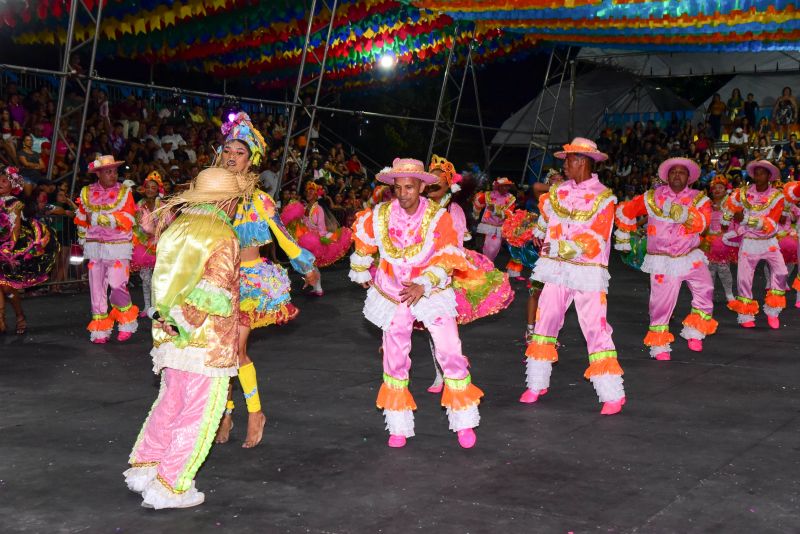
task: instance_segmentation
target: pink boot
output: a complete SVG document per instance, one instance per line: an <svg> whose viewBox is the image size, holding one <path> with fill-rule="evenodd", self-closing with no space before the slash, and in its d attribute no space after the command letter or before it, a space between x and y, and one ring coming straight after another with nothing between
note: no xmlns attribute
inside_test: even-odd
<svg viewBox="0 0 800 534"><path fill-rule="evenodd" d="M670 352L662 352L655 355L654 359L658 361L670 361L671 357Z"/></svg>
<svg viewBox="0 0 800 534"><path fill-rule="evenodd" d="M693 351L696 352L702 352L703 348L703 345L702 340L698 339L689 339L688 342L688 348Z"/></svg>
<svg viewBox="0 0 800 534"><path fill-rule="evenodd" d="M601 415L613 415L619 413L626 402L626 396L619 399L620 400L604 402L601 411Z"/></svg>
<svg viewBox="0 0 800 534"><path fill-rule="evenodd" d="M122 342L126 341L132 337L132 333L130 332L124 331L120 331L117 336L117 340L121 342Z"/></svg>
<svg viewBox="0 0 800 534"><path fill-rule="evenodd" d="M755 326L755 322L753 321L746 321L748 322L741 323L740 326L744 328L754 328Z"/></svg>
<svg viewBox="0 0 800 534"><path fill-rule="evenodd" d="M769 326L773 329L778 329L780 328L780 324L779 319L777 316L767 316L767 321Z"/></svg>
<svg viewBox="0 0 800 534"><path fill-rule="evenodd" d="M390 435L388 442L388 446L394 448L403 448L406 444L406 437L401 435Z"/></svg>
<svg viewBox="0 0 800 534"><path fill-rule="evenodd" d="M548 388L546 388L539 391L540 392L535 392L530 389L526 389L524 393L520 396L519 402L528 404L537 402L538 398L543 395L544 395L548 392Z"/></svg>
<svg viewBox="0 0 800 534"><path fill-rule="evenodd" d="M104 337L102 338L92 339L91 342L95 344L104 344L108 342L109 340L109 338L108 337Z"/></svg>
<svg viewBox="0 0 800 534"><path fill-rule="evenodd" d="M437 394L442 392L444 383L440 383L438 384L433 384L426 390L430 393Z"/></svg>
<svg viewBox="0 0 800 534"><path fill-rule="evenodd" d="M467 449L471 448L475 445L477 437L474 431L471 427L470 429L464 429L457 432L458 440L461 447Z"/></svg>

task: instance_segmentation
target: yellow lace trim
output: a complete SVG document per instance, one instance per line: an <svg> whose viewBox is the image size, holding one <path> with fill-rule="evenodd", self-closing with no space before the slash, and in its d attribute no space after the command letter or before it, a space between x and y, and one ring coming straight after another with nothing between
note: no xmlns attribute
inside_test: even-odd
<svg viewBox="0 0 800 534"><path fill-rule="evenodd" d="M783 196L783 192L779 190L775 190L763 204L750 204L746 197L748 186L741 186L740 191L739 200L744 208L752 212L754 211L759 212L768 209L777 198Z"/></svg>
<svg viewBox="0 0 800 534"><path fill-rule="evenodd" d="M597 212L602 203L613 196L613 192L609 189L605 190L596 197L590 210L580 210L576 209L570 210L563 207L558 200L557 188L550 189L549 198L551 207L558 218L584 222L593 218Z"/></svg>
<svg viewBox="0 0 800 534"><path fill-rule="evenodd" d="M89 187L87 186L81 190L81 201L84 208L88 211L114 211L120 205L127 195L129 189L124 186L120 187L116 199L110 204L95 204L90 202L88 197Z"/></svg>
<svg viewBox="0 0 800 534"><path fill-rule="evenodd" d="M647 204L650 209L656 216L664 218L670 218L663 214L663 210L657 206L655 199L655 190L650 189L646 192L644 196L645 200ZM696 207L707 196L703 193L699 193L701 194L696 195L692 202L692 206Z"/></svg>
<svg viewBox="0 0 800 534"><path fill-rule="evenodd" d="M396 246L388 235L389 225L389 216L391 204L389 201L380 205L378 209L376 230L379 238L382 243L384 251L392 258L408 257L416 255L421 251L425 243L430 225L440 206L434 202L429 202L421 221L420 230L423 240L418 243L402 248Z"/></svg>

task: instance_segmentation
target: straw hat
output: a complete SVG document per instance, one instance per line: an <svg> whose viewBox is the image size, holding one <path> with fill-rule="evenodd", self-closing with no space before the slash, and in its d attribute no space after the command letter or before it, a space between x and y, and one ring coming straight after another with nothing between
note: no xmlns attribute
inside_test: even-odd
<svg viewBox="0 0 800 534"><path fill-rule="evenodd" d="M376 175L376 179L381 182L386 184L393 185L396 178L416 178L427 184L432 184L438 182L438 177L426 171L423 162L415 159L405 158L395 158L391 168L387 167L382 170Z"/></svg>
<svg viewBox="0 0 800 534"><path fill-rule="evenodd" d="M200 204L204 203L219 204L230 200L242 198L246 195L246 189L242 187L234 174L224 168L211 167L200 172L190 185L189 189L173 197L173 202L181 204Z"/></svg>
<svg viewBox="0 0 800 534"><path fill-rule="evenodd" d="M120 166L124 164L124 161L116 161L113 155L100 155L93 161L88 164L88 173L95 173L103 169L110 168L115 168Z"/></svg>
<svg viewBox="0 0 800 534"><path fill-rule="evenodd" d="M694 161L690 159L681 157L674 157L668 159L661 163L658 169L658 176L663 182L667 182L669 172L673 167L682 166L686 168L689 173L689 177L687 185L690 185L699 179L701 172L699 165Z"/></svg>
<svg viewBox="0 0 800 534"><path fill-rule="evenodd" d="M770 162L766 160L755 160L747 164L746 169L748 175L752 177L754 174L755 169L760 167L766 169L770 174L770 182L781 180L780 170L776 166Z"/></svg>
<svg viewBox="0 0 800 534"><path fill-rule="evenodd" d="M605 154L598 150L596 143L588 139L580 137L575 137L570 144L563 145L563 150L555 153L554 156L560 159L566 159L567 155L572 154L577 154L586 156L597 162L604 161L609 157Z"/></svg>

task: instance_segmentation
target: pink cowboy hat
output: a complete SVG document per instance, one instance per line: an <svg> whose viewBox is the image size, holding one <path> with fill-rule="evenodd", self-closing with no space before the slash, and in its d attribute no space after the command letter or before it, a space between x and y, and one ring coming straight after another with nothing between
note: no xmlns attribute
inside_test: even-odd
<svg viewBox="0 0 800 534"><path fill-rule="evenodd" d="M683 166L689 171L689 177L687 185L689 185L695 182L699 179L701 172L699 165L694 161L690 159L681 157L674 157L668 159L661 163L658 169L658 175L661 181L667 182L669 171L676 166Z"/></svg>
<svg viewBox="0 0 800 534"><path fill-rule="evenodd" d="M770 162L766 160L755 160L747 164L746 169L748 175L752 177L756 168L760 167L766 169L770 172L770 182L777 181L781 180L780 170L776 166Z"/></svg>
<svg viewBox="0 0 800 534"><path fill-rule="evenodd" d="M570 144L563 145L563 150L555 153L554 156L560 159L566 159L567 155L572 154L578 154L586 156L597 162L604 161L609 157L606 154L599 151L596 144L592 141L588 139L580 137L575 137Z"/></svg>
<svg viewBox="0 0 800 534"><path fill-rule="evenodd" d="M88 173L95 173L100 170L107 168L113 168L118 167L124 164L124 161L116 161L113 155L100 155L93 161L88 164Z"/></svg>
<svg viewBox="0 0 800 534"><path fill-rule="evenodd" d="M507 186L511 186L514 184L506 177L501 177L496 179L493 183L493 187Z"/></svg>
<svg viewBox="0 0 800 534"><path fill-rule="evenodd" d="M423 162L415 159L403 158L395 158L391 168L387 167L382 170L376 175L376 179L381 182L386 184L393 185L396 178L400 178L405 177L418 179L427 184L432 184L438 182L438 177L426 171Z"/></svg>

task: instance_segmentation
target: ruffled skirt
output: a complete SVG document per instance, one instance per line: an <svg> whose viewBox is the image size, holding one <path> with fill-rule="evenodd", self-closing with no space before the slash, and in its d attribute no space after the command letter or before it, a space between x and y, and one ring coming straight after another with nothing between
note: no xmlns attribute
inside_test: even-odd
<svg viewBox="0 0 800 534"><path fill-rule="evenodd" d="M796 264L798 261L798 235L793 231L781 237L779 235L779 244L781 252L787 265L792 264Z"/></svg>
<svg viewBox="0 0 800 534"><path fill-rule="evenodd" d="M37 220L25 221L21 224L18 238L14 241L10 241L10 226L0 228L0 285L6 285L16 289L25 289L45 282L54 266L60 246L47 226ZM9 218L3 218L0 223L10 224Z"/></svg>
<svg viewBox="0 0 800 534"><path fill-rule="evenodd" d="M325 267L334 263L346 255L350 248L352 241L352 232L350 228L343 227L338 229L329 236L321 236L316 232L306 228L305 231L298 231L298 235L297 240L299 245L310 252L315 256L317 267Z"/></svg>
<svg viewBox="0 0 800 534"><path fill-rule="evenodd" d="M717 235L710 235L705 238L701 246L709 261L713 263L736 263L738 256L738 248L727 245L723 240L721 233Z"/></svg>
<svg viewBox="0 0 800 534"><path fill-rule="evenodd" d="M254 329L275 324L284 324L295 318L299 314L299 310L290 302L290 281L286 271L282 266L275 264L263 258L248 262L242 262L240 269L240 305L239 320L241 325Z"/></svg>
<svg viewBox="0 0 800 534"><path fill-rule="evenodd" d="M154 269L156 258L155 254L150 253L152 249L142 244L135 244L133 248L130 267L132 271L137 271L143 269Z"/></svg>
<svg viewBox="0 0 800 534"><path fill-rule="evenodd" d="M647 237L633 232L630 236L630 241L631 251L621 252L621 260L627 265L635 269L640 271L647 251Z"/></svg>
<svg viewBox="0 0 800 534"><path fill-rule="evenodd" d="M511 288L507 274L496 269L493 262L481 254L464 248L467 258L475 269L467 276L461 275L460 272L455 272L453 278L453 286L456 297L457 320L459 324L466 324L480 318L495 314L507 308L512 302L514 298L514 292Z"/></svg>

